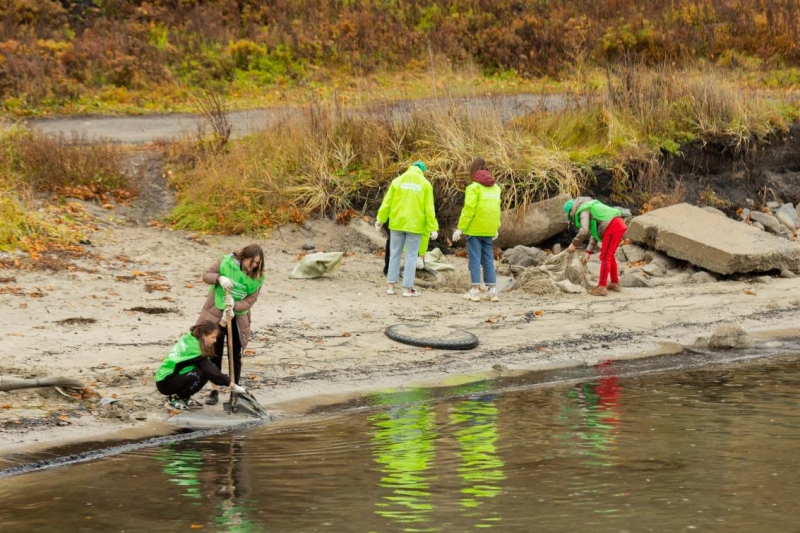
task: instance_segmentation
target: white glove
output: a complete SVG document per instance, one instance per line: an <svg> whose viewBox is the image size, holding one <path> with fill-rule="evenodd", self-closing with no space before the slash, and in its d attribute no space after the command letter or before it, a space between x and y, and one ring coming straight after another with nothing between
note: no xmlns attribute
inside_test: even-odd
<svg viewBox="0 0 800 533"><path fill-rule="evenodd" d="M383 225L383 223L376 221L374 226L377 232L380 233Z"/></svg>
<svg viewBox="0 0 800 533"><path fill-rule="evenodd" d="M456 242L460 241L463 233L460 229L457 229L453 234L452 238L452 242Z"/></svg>
<svg viewBox="0 0 800 533"><path fill-rule="evenodd" d="M430 240L434 240L438 239L438 231L432 231L430 235Z"/></svg>
<svg viewBox="0 0 800 533"><path fill-rule="evenodd" d="M493 242L495 240L499 237L499 233L498 231L494 237L492 237Z"/></svg>
<svg viewBox="0 0 800 533"><path fill-rule="evenodd" d="M233 283L231 279L221 275L218 278L217 283L225 290L229 291L233 289Z"/></svg>
<svg viewBox="0 0 800 533"><path fill-rule="evenodd" d="M234 306L234 301L233 297L229 294L226 294L224 301L226 308L231 308L231 310Z"/></svg>
<svg viewBox="0 0 800 533"><path fill-rule="evenodd" d="M237 384L233 383L231 387L234 393L239 394L246 394L247 390L243 387Z"/></svg>

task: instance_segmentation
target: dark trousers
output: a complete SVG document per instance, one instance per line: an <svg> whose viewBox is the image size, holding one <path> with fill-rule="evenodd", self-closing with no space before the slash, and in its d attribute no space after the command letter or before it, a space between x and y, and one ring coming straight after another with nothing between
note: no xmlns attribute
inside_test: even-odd
<svg viewBox="0 0 800 533"><path fill-rule="evenodd" d="M196 367L184 375L174 374L156 383L157 388L159 392L165 395L175 395L184 400L189 398L202 389L209 379L200 367Z"/></svg>
<svg viewBox="0 0 800 533"><path fill-rule="evenodd" d="M235 317L232 321L233 354L235 366L235 371L234 380L237 385L240 381L241 370L242 364L242 350L238 327ZM219 368L222 369L222 357L227 345L227 327L224 328L220 327L220 332L215 343L214 350L215 356L209 359Z"/></svg>
<svg viewBox="0 0 800 533"><path fill-rule="evenodd" d="M387 238L385 247L384 264L384 269L383 271L384 275L388 275L389 264L390 260L391 233L389 230L387 233ZM387 228L388 226L388 220L387 222Z"/></svg>

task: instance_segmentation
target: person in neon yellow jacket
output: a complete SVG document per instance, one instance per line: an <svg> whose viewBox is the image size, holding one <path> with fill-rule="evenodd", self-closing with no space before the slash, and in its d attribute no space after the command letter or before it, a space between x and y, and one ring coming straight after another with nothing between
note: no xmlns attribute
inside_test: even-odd
<svg viewBox="0 0 800 533"><path fill-rule="evenodd" d="M403 275L404 297L418 296L419 292L414 287L417 259L423 235L428 236L433 240L437 239L439 226L436 218L432 186L425 177L426 165L418 160L401 175L393 180L384 197L378 212L375 227L379 233L384 223L388 220L391 235L390 256L387 278L387 294L393 295L399 276L401 254L405 247L406 253L405 267Z"/></svg>
<svg viewBox="0 0 800 533"><path fill-rule="evenodd" d="M496 288L496 276L492 241L497 238L501 222L501 188L495 181L482 158L477 158L470 167L470 177L472 182L466 187L464 204L458 224L458 229L454 232L452 242L458 242L464 234L467 238L468 257L471 282L471 288L463 297L472 301L480 301L481 266L483 269L483 279L488 288L488 299L495 302L499 300Z"/></svg>

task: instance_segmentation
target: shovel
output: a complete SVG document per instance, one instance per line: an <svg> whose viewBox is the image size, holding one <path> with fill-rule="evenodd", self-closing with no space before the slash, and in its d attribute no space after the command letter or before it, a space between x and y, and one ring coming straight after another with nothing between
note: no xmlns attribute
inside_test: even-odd
<svg viewBox="0 0 800 533"><path fill-rule="evenodd" d="M268 413L257 401L253 396L248 393L238 394L231 390L229 402L223 404L224 410L231 414L243 414L260 418L268 418ZM231 317L227 321L227 342L229 375L232 382L235 380L235 367L232 331L232 322L235 318L232 308L226 308L227 314ZM225 290L226 296L229 295L229 291Z"/></svg>

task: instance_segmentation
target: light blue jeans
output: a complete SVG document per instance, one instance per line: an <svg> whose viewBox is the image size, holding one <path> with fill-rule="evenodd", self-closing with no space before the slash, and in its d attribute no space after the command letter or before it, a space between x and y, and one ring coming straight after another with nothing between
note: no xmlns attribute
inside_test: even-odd
<svg viewBox="0 0 800 533"><path fill-rule="evenodd" d="M403 276L403 287L408 288L413 288L415 279L417 257L421 243L421 234L391 230L390 247L390 258L387 279L388 283L396 283L399 276L401 255L405 246L406 253L405 266Z"/></svg>
<svg viewBox="0 0 800 533"><path fill-rule="evenodd" d="M496 276L492 241L492 237L485 237L467 236L468 260L468 264L470 275L472 285L480 285L481 281L481 267L483 267L483 278L486 285L490 287L496 285Z"/></svg>

